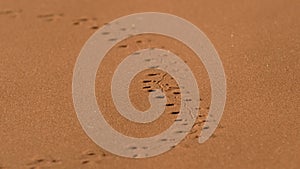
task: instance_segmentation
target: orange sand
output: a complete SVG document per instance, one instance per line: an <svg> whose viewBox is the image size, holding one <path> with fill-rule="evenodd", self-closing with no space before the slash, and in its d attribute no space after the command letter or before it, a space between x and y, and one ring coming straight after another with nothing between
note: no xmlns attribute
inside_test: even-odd
<svg viewBox="0 0 300 169"><path fill-rule="evenodd" d="M228 2L195 0L189 1L140 1L136 0L122 1L81 1L39 0L25 1L10 0L12 1L0 1L0 131L0 168L90 168L113 169L117 168L134 169L149 169L156 168L169 169L234 168L238 169L283 168L295 169L300 168L299 98L300 70L300 5L299 1L269 0L256 0L250 1L232 0ZM213 137L203 144L198 144L195 133L188 135L186 139L169 152L152 158L142 159L131 159L119 157L101 149L85 134L80 125L73 107L72 92L72 75L77 56L86 40L103 24L119 17L133 13L153 11L169 13L185 18L200 28L214 44L223 63L227 79L227 101L223 117ZM177 53L186 60L193 70L200 72L198 81L202 100L200 113L206 114L210 100L210 90L206 73L201 64L193 61L184 46L175 42L163 43L173 39L164 39L160 36L150 36L154 43L148 46L162 45L171 50L181 49ZM154 125L126 124L126 120L114 121L115 117L105 116L114 128L128 135L143 137L163 131L170 123L171 116L164 114ZM134 93L134 88L141 85L138 80L145 78L149 70L138 75L132 85L131 90L133 104L140 109L147 109L146 93L140 92ZM109 79L108 74L99 69L96 82L97 98L100 106L104 95L99 78L103 77ZM112 49L110 54L125 57L127 52L136 48ZM192 129L198 132L201 127L201 118L199 125ZM130 39L124 44L132 44L136 40ZM140 37L144 42L148 37ZM103 107L109 111L111 107ZM164 81L172 83L170 79Z"/></svg>

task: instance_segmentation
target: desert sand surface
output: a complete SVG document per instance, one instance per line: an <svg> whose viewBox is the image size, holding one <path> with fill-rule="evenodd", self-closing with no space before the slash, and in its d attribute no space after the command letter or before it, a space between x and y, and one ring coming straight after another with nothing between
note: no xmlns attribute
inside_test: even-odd
<svg viewBox="0 0 300 169"><path fill-rule="evenodd" d="M148 1L129 0L125 1L94 1L90 0L70 1L51 0L11 1L0 0L0 7L0 169L24 169L53 168L64 169L87 168L116 169L202 169L206 168L217 169L300 169L300 98L300 2L296 0L287 1L281 0L243 0L215 1L196 0L186 1L172 0L160 1L156 0ZM120 157L104 150L93 142L84 132L77 118L72 99L72 80L75 63L81 49L90 36L105 24L119 17L140 12L160 12L173 14L188 20L202 30L213 43L223 63L227 81L227 101L221 122L212 137L203 144L199 144L197 138L210 106L210 85L206 70L191 50L176 40L159 35L148 34L137 37L132 37L121 42L108 52L97 73L96 84L96 95L99 107L104 112L104 117L116 130L129 136L140 137L149 137L161 132L171 125L175 118L178 104L177 90L168 90L171 85L176 87L176 83L168 74L162 78L164 72L150 69L139 73L133 80L129 90L132 103L137 109L146 110L149 106L147 85L151 88L163 88L171 103L176 105L167 109L160 118L148 124L133 123L121 116L113 106L109 90L111 81L112 72L124 57L138 49L153 47L168 49L181 57L197 76L201 98L197 123L183 141L171 150L158 156L142 159L136 159ZM145 84L140 81L150 78L152 82ZM160 84L151 83L161 78ZM150 73L158 75L148 77Z"/></svg>

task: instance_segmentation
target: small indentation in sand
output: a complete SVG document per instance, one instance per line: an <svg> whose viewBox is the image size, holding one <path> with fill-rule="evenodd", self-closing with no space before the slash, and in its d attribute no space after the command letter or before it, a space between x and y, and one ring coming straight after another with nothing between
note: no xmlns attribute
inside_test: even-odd
<svg viewBox="0 0 300 169"><path fill-rule="evenodd" d="M127 48L129 46L127 45L120 45L119 48Z"/></svg>
<svg viewBox="0 0 300 169"><path fill-rule="evenodd" d="M58 20L65 15L62 13L55 14L53 13L49 13L47 14L41 14L37 15L37 18L41 19L41 20L49 22Z"/></svg>
<svg viewBox="0 0 300 169"><path fill-rule="evenodd" d="M91 29L95 29L96 30L100 28L97 26L92 26Z"/></svg>
<svg viewBox="0 0 300 169"><path fill-rule="evenodd" d="M171 114L175 115L181 113L178 111L174 111L176 112L171 112Z"/></svg>
<svg viewBox="0 0 300 169"><path fill-rule="evenodd" d="M173 103L170 103L166 104L166 106L174 106L174 104Z"/></svg>
<svg viewBox="0 0 300 169"><path fill-rule="evenodd" d="M10 9L6 9L4 10L0 10L0 16L3 15L8 16L14 18L18 16L22 13L23 10L22 9L14 10Z"/></svg>
<svg viewBox="0 0 300 169"><path fill-rule="evenodd" d="M32 161L26 164L29 168L40 168L53 167L59 164L61 164L61 160L52 158L37 158L32 160L30 160Z"/></svg>
<svg viewBox="0 0 300 169"><path fill-rule="evenodd" d="M80 163L82 164L86 164L90 162L89 160L84 160Z"/></svg>

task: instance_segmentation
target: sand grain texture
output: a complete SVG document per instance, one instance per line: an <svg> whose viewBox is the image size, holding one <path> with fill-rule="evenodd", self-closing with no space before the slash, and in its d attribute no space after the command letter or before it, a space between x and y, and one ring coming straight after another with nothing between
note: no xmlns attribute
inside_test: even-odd
<svg viewBox="0 0 300 169"><path fill-rule="evenodd" d="M166 169L237 168L249 169L253 168L292 169L300 168L299 98L300 78L300 2L295 0L288 1L280 0L247 1L233 0L227 2L194 0L190 1L139 1L135 0L123 1L71 1L47 0L43 1L33 0L29 2L13 0L9 1L1 0L0 5L0 136L0 168L96 168L111 169L118 168L143 169L162 168ZM156 157L145 159L131 159L118 157L99 148L83 131L76 116L72 98L72 76L76 59L84 43L98 28L116 18L133 13L149 11L166 12L185 18L200 28L212 42L217 50L223 63L227 79L227 101L223 117L212 138L203 144L198 144L196 139L206 114L209 108L210 96L209 80L202 65L193 60L192 53L181 44L169 38L152 35L133 37L111 50L108 56L125 57L133 50L151 46L164 47L170 50L178 50L177 54L186 60L193 70L199 73L198 81L202 101L199 110L201 117L186 139L169 152ZM114 116L105 115L106 119L111 122L113 127L129 135L141 137L152 135L165 129L177 113L169 115L177 108L166 111L159 120L164 123L155 128L150 125L141 126L131 123L126 124L126 120L119 116L116 122ZM131 87L132 102L138 109L145 109L149 106L146 100L147 92L136 92L135 87L142 91L143 79L150 73L163 73L153 70L147 70L137 76ZM102 92L100 76L109 79L105 71L113 67L105 67L98 70L96 82L97 98L100 106L102 99L110 95ZM160 85L148 84L151 88L162 87L167 83L177 85L168 78ZM176 102L176 96L170 91L170 102ZM114 61L108 59L107 63L113 65Z"/></svg>

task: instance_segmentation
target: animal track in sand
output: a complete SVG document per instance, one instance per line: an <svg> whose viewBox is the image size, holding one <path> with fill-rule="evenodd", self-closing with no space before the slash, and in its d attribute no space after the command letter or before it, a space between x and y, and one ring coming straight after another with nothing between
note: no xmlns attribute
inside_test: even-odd
<svg viewBox="0 0 300 169"><path fill-rule="evenodd" d="M30 169L34 169L46 167L54 167L62 163L63 162L59 159L49 158L34 158L36 159L31 159L33 160L25 165Z"/></svg>
<svg viewBox="0 0 300 169"><path fill-rule="evenodd" d="M72 25L77 26L84 26L90 29L95 30L99 29L100 26L99 25L97 22L97 18L95 17L81 17L77 19L75 19L72 21ZM62 13L45 13L43 14L38 14L37 17L40 20L47 22L51 22L60 20L66 14ZM0 10L0 17L2 16L6 16L14 18L18 17L23 11L22 9L15 10L9 9L2 9L4 10Z"/></svg>
<svg viewBox="0 0 300 169"><path fill-rule="evenodd" d="M80 159L81 162L79 162L83 165L90 164L90 163L94 163L99 164L102 160L108 156L109 155L103 152L97 153L93 151L85 151L83 152L82 153Z"/></svg>
<svg viewBox="0 0 300 169"><path fill-rule="evenodd" d="M56 21L63 17L64 15L64 13L55 14L53 13L50 13L46 14L41 14L36 17L44 21L49 22Z"/></svg>
<svg viewBox="0 0 300 169"><path fill-rule="evenodd" d="M108 153L97 150L93 151L94 150L85 150L75 156L78 156L74 158L64 158L66 159L58 158L54 158L50 156L44 155L36 156L29 159L29 162L25 163L24 166L18 166L21 168L31 169L50 168L56 168L60 167L69 163L75 164L76 163L79 165L98 164L105 158L109 157ZM7 168L0 164L0 169L2 169Z"/></svg>
<svg viewBox="0 0 300 169"><path fill-rule="evenodd" d="M164 71L159 71L157 65L153 64L144 71L136 75L130 85L129 90L130 101L135 108L140 111L145 111L150 108L151 105L149 101L149 94L155 93L155 91L159 90L165 94L154 96L158 99L166 99L165 107L165 111L157 120L147 124L142 124L144 128L139 127L138 124L133 123L125 119L114 111L115 115L111 115L118 118L111 118L111 116L104 113L105 118L107 119L114 129L128 136L140 138L153 136L162 132L175 122L183 126L187 126L189 124L183 119L175 119L180 115L181 99L183 93L182 92L177 84L175 79ZM141 54L140 49L148 49L153 51L157 49L164 49L169 50L181 58L186 64L192 64L197 60L192 60L189 56L194 54L182 49L183 46L172 39L166 37L150 34L131 36L129 29L132 27L127 27L128 33L128 38L118 43L110 50L111 52L107 54L107 58L111 57L117 58L113 64L119 65L117 60L130 55L136 55L137 57ZM184 132L187 135L186 140L196 140L196 136L195 131L199 134L204 123L196 129L196 125L193 129L193 134L189 134L189 130L179 129L178 131L174 131L176 135L183 135ZM205 108L208 104L210 99L204 94L200 101L204 101L201 106L202 113L198 114L201 118L205 119L208 112ZM107 29L101 32L102 36L107 40L119 37L113 35L115 30ZM107 101L100 101L99 98L98 103L100 108L103 106L101 102L107 102L106 105L111 103ZM97 79L102 79L103 77L99 70ZM153 62L148 58L144 58L144 62ZM122 125L118 124L126 124L130 127L124 129ZM97 83L97 89L104 89L103 87ZM112 62L107 61L107 63L102 65L110 65L111 67ZM201 82L208 86L210 84L202 80ZM109 68L109 67L104 70L111 69L114 73L115 68ZM180 68L175 66L174 66L174 71ZM112 77L112 75L108 75L103 78ZM141 155L132 153L131 158L135 155ZM176 65L175 61L169 63ZM205 72L205 70L198 73L199 74ZM97 91L103 94L102 90ZM200 113L200 108L196 110ZM134 130L130 130L129 128L134 128ZM110 23L106 25L109 27ZM161 127L154 127L158 125ZM177 145L180 147L183 145ZM188 143L183 143L184 145Z"/></svg>
<svg viewBox="0 0 300 169"><path fill-rule="evenodd" d="M75 26L86 26L90 29L97 30L99 27L97 23L97 18L93 17L94 18L85 17L81 17L81 18L73 20L73 23L71 23Z"/></svg>
<svg viewBox="0 0 300 169"><path fill-rule="evenodd" d="M22 14L22 9L15 10L7 9L5 10L0 10L0 16L3 15L4 16L8 16L14 18L20 15L21 12Z"/></svg>

